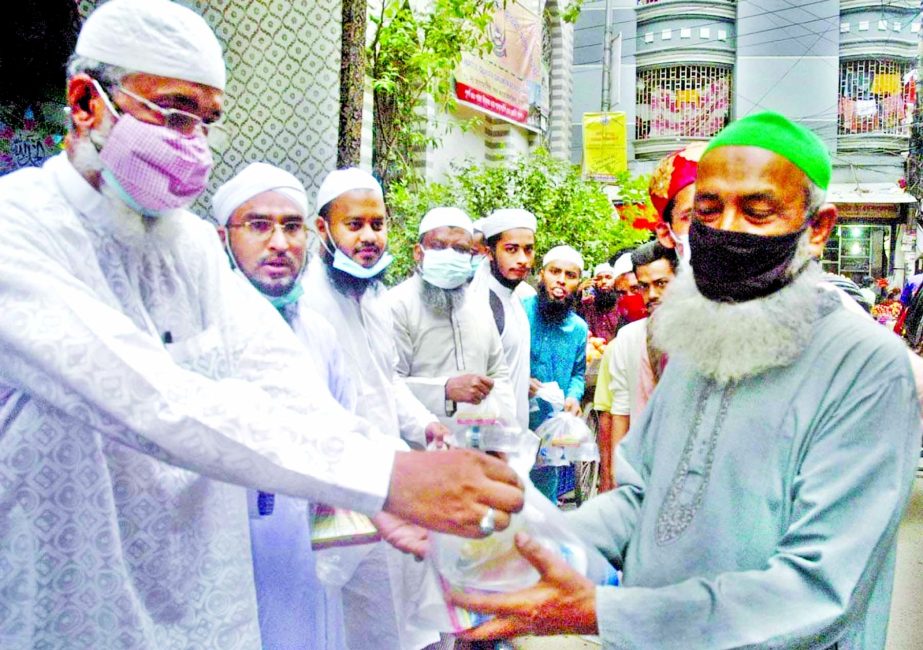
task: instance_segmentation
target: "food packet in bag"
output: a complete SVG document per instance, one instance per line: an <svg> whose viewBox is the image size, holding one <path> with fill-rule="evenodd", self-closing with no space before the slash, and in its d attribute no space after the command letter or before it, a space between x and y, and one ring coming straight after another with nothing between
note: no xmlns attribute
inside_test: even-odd
<svg viewBox="0 0 923 650"><path fill-rule="evenodd" d="M525 504L522 512L513 515L509 528L482 539L468 539L445 534L431 534L430 559L442 585L444 601L440 608L431 603L418 612L418 622L437 627L440 631L457 633L483 623L488 617L460 609L449 604L452 593L496 593L517 591L533 585L539 580L539 574L515 547L514 539L516 532L523 531L567 562L570 566L596 584L614 586L619 584L618 573L598 550L583 543L570 529L563 513L540 492L527 478L535 453L535 438L523 436L521 448L510 454L510 463L520 476L525 486Z"/></svg>

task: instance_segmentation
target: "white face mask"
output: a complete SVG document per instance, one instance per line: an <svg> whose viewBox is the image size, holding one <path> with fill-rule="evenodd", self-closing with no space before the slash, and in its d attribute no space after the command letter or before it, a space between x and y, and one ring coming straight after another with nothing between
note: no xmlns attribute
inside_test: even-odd
<svg viewBox="0 0 923 650"><path fill-rule="evenodd" d="M424 249L424 255L421 267L422 276L424 280L437 287L444 289L455 289L469 280L472 274L471 255L458 252L450 248L446 249Z"/></svg>
<svg viewBox="0 0 923 650"><path fill-rule="evenodd" d="M682 235L675 234L671 226L668 225L670 236L674 243L675 248L681 260L684 265L689 265L691 257L691 251L688 234Z"/></svg>

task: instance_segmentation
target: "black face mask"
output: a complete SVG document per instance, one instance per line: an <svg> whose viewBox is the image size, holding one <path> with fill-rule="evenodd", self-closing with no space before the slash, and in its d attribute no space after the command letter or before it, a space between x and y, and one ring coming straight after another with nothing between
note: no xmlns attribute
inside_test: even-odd
<svg viewBox="0 0 923 650"><path fill-rule="evenodd" d="M790 268L798 247L799 240L807 226L795 232L777 236L768 236L722 230L709 227L697 221L692 221L689 232L692 270L696 285L703 296L713 301L733 303L747 301L767 296L788 285L799 272L791 273Z"/></svg>

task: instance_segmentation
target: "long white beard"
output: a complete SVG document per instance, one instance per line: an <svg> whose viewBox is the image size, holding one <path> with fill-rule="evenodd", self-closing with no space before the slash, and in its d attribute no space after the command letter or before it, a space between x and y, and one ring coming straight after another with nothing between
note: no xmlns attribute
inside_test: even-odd
<svg viewBox="0 0 923 650"><path fill-rule="evenodd" d="M725 383L756 375L772 368L789 365L801 354L810 341L815 322L819 315L818 287L822 274L818 264L809 259L806 232L790 267L790 273L807 266L790 284L769 296L740 303L723 303L707 299L698 290L690 267L683 265L667 290L661 304L652 318L654 344L670 357L684 358L692 363L700 373L720 383Z"/></svg>

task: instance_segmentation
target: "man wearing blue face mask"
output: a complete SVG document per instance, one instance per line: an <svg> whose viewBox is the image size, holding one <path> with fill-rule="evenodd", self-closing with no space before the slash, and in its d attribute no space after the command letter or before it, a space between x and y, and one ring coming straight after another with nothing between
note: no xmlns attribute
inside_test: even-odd
<svg viewBox="0 0 923 650"><path fill-rule="evenodd" d="M417 270L414 275L393 289L390 295L399 358L398 370L416 396L451 429L458 430L457 420L470 405L478 405L491 396L495 414L511 423L515 416L515 405L502 346L487 305L475 296L468 300L472 250L472 225L469 217L459 208L439 207L429 211L420 223L420 238L414 249Z"/></svg>
<svg viewBox="0 0 923 650"><path fill-rule="evenodd" d="M355 168L331 171L318 189L315 225L319 240L318 254L311 260L303 279L304 295L299 302L333 325L345 354L347 371L354 380L357 389L356 412L379 427L387 435L401 438L420 449L429 441L441 441L447 432L437 418L418 400L396 373L397 352L390 309L381 279L393 257L387 252L387 213L380 184L369 172ZM424 567L381 543L353 551L354 573L337 577L339 585L322 575L327 584L341 587L347 647L415 650L439 639L434 633L414 629L407 624L421 593ZM361 550L369 551L363 558L356 557Z"/></svg>

